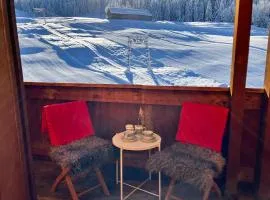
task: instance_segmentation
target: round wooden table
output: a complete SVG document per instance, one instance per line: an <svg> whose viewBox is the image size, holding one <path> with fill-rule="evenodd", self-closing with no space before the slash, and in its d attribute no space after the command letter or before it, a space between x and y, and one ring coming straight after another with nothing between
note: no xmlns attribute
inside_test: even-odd
<svg viewBox="0 0 270 200"><path fill-rule="evenodd" d="M151 150L157 147L160 152L161 148L161 138L159 135L155 134L156 140L153 142L144 142L139 139L137 141L133 142L126 142L122 140L122 139L124 132L116 134L112 139L112 142L114 146L118 147L120 150L120 181L118 179L118 163L117 161L116 172L116 180L117 184L120 182L120 199L122 200L126 199L134 193L135 191L139 190L158 197L161 200L161 172L158 173L159 178L158 183L159 181L159 193L157 194L140 188L144 185L144 184L150 180L151 180L151 173L149 173L149 177L143 182L139 185L138 186L134 186L124 182L123 179L123 152L124 150L133 151L143 151L148 150L149 152L149 158L151 155ZM135 190L132 190L125 198L123 195L123 185L125 185L133 188Z"/></svg>

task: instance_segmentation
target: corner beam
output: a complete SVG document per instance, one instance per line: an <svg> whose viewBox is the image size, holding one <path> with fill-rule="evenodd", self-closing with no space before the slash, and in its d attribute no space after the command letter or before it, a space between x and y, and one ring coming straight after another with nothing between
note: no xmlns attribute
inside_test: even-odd
<svg viewBox="0 0 270 200"><path fill-rule="evenodd" d="M244 108L245 90L248 60L250 35L252 12L252 0L236 0L235 18L234 33L233 50L232 55L231 78L230 87L231 101L230 110L230 121L229 130L230 134L229 139L228 156L228 160L226 178L226 193L230 195L237 195L238 178L240 170L240 155L243 127Z"/></svg>
<svg viewBox="0 0 270 200"><path fill-rule="evenodd" d="M264 106L262 110L264 113L262 120L263 131L262 136L260 141L260 145L262 145L262 150L260 155L259 156L260 162L256 164L259 164L259 186L258 195L260 199L269 199L270 197L270 175L269 171L270 167L270 31L269 29L268 46L266 64L265 76L264 85L265 92L264 97L265 102Z"/></svg>

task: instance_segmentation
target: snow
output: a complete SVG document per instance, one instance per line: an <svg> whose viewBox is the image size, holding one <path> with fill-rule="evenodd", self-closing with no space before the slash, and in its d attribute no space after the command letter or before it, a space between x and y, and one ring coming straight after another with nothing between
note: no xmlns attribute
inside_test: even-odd
<svg viewBox="0 0 270 200"><path fill-rule="evenodd" d="M152 14L147 10L145 9L141 9L125 8L115 8L111 7L113 8L106 8L113 14L120 14L135 15L150 16L151 18Z"/></svg>
<svg viewBox="0 0 270 200"><path fill-rule="evenodd" d="M229 83L233 36L233 24L229 23L189 22L182 23L178 22L159 21L155 22L130 20L109 20L96 18L78 17L46 17L46 25L43 18L33 18L22 12L17 11L17 23L23 71L24 81L41 82L63 82L109 84L129 84L162 85L201 86L228 87ZM247 83L247 87L262 87L265 67L267 40L267 29L259 28L254 26L251 33L250 52ZM147 59L144 46L135 46L132 50L131 73L127 73L128 63L127 57L128 49L128 36L134 34L147 34L149 38L149 43L152 60L152 70L147 70Z"/></svg>

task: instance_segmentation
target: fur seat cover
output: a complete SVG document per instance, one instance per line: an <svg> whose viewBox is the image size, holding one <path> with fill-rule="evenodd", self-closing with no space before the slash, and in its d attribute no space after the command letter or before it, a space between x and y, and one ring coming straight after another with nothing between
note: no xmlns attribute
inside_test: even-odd
<svg viewBox="0 0 270 200"><path fill-rule="evenodd" d="M64 145L51 148L50 156L56 163L62 167L70 167L73 173L74 174L90 168L98 167L113 160L114 158L114 150L112 144L108 141L98 137L94 136L89 136L91 137L84 138L80 140L75 141L67 145Z"/></svg>
<svg viewBox="0 0 270 200"><path fill-rule="evenodd" d="M215 152L209 149L190 144L184 144L179 142L175 142L172 146L168 147L160 152L155 153L148 161L146 165L146 169L152 172L156 172L160 171L166 175L193 185L203 191L212 186L213 178L217 177L221 173L223 168L225 164L225 160L220 153Z"/></svg>

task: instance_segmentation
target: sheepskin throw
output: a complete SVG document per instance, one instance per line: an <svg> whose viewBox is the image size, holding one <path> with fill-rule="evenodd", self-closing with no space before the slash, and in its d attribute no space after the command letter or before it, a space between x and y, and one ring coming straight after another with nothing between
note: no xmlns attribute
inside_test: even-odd
<svg viewBox="0 0 270 200"><path fill-rule="evenodd" d="M207 190L211 186L213 178L217 177L221 173L223 168L225 164L225 160L222 155L218 153L211 150L194 145L188 144L184 144L179 142L175 142L172 146L168 147L160 152L155 153L148 161L146 165L146 169L152 172L156 172L161 171L166 175L193 185L203 191Z"/></svg>
<svg viewBox="0 0 270 200"><path fill-rule="evenodd" d="M70 167L73 173L76 174L84 170L86 170L92 167L99 167L105 163L113 160L114 156L114 151L112 145L109 141L103 139L95 136L91 136L77 141L75 141L69 144L51 148L50 156L56 163L62 167Z"/></svg>

